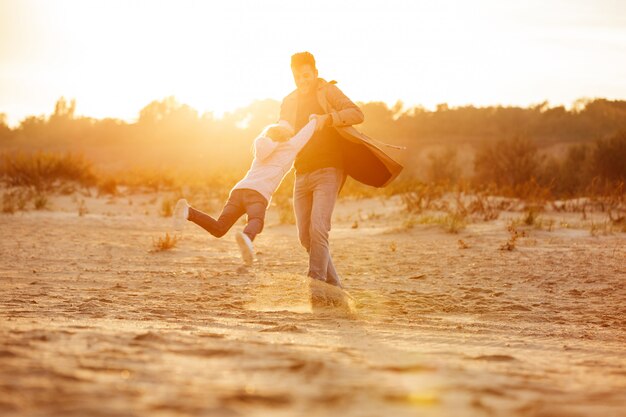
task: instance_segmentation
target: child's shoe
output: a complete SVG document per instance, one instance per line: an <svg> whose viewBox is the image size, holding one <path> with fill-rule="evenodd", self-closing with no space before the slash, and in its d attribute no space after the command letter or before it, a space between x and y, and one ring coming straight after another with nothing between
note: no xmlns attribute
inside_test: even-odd
<svg viewBox="0 0 626 417"><path fill-rule="evenodd" d="M254 258L254 251L252 242L246 234L242 232L237 232L236 236L236 240L238 245L241 252L242 258L246 265L252 265Z"/></svg>
<svg viewBox="0 0 626 417"><path fill-rule="evenodd" d="M189 206L186 199L179 199L176 204L174 210L173 214L174 222L174 230L179 232L183 230L184 225L188 218L189 214Z"/></svg>

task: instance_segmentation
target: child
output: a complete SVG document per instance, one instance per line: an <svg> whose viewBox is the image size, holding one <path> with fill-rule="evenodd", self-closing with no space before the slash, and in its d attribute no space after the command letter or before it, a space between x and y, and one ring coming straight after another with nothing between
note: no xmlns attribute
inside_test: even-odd
<svg viewBox="0 0 626 417"><path fill-rule="evenodd" d="M192 221L219 239L223 236L243 214L247 214L247 224L244 230L236 234L236 240L240 249L244 262L248 265L252 264L254 258L252 241L263 229L265 213L272 196L286 174L290 170L297 153L301 150L315 132L317 120L314 116L295 136L292 129L288 124L277 124L266 127L261 134L254 142L254 159L250 168L245 177L234 186L224 207L221 214L217 220L206 214L190 206L185 199L181 199L177 202L174 212L175 229L181 231L185 220Z"/></svg>

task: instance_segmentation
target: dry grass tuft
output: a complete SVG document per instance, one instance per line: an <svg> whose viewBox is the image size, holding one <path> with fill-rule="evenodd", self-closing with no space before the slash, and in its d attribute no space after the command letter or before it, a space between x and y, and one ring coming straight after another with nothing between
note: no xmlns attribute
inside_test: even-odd
<svg viewBox="0 0 626 417"><path fill-rule="evenodd" d="M43 193L37 193L34 198L34 206L36 210L43 210L49 207L49 200L47 196Z"/></svg>
<svg viewBox="0 0 626 417"><path fill-rule="evenodd" d="M180 239L180 237L176 235L171 235L166 232L164 236L157 239L153 239L153 247L152 252L158 252L170 250L176 246Z"/></svg>
<svg viewBox="0 0 626 417"><path fill-rule="evenodd" d="M86 206L85 201L86 200L82 199L78 202L78 214L81 218L82 217L89 212Z"/></svg>
<svg viewBox="0 0 626 417"><path fill-rule="evenodd" d="M510 234L509 240L500 246L499 250L513 251L516 247L516 243L519 237L526 237L527 235L525 231L519 231L516 227L514 223L510 223L507 229Z"/></svg>

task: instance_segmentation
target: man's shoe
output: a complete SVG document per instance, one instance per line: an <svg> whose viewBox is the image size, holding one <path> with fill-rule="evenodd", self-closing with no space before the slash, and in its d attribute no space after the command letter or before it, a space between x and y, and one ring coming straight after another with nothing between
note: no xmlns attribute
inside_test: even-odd
<svg viewBox="0 0 626 417"><path fill-rule="evenodd" d="M174 222L174 230L180 232L183 230L184 225L188 218L189 212L189 205L186 199L179 199L176 204L174 210L173 214Z"/></svg>
<svg viewBox="0 0 626 417"><path fill-rule="evenodd" d="M242 232L237 232L236 236L236 240L238 245L241 252L242 258L246 265L252 265L254 258L254 250L252 242L246 234Z"/></svg>

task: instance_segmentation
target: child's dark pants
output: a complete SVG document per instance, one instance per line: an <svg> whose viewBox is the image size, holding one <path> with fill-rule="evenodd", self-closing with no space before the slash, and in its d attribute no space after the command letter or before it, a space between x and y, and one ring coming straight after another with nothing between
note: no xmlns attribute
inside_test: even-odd
<svg viewBox="0 0 626 417"><path fill-rule="evenodd" d="M265 213L267 208L268 202L259 192L249 189L236 189L231 192L230 196L217 220L206 214L191 207L190 206L188 219L206 230L214 236L220 238L226 233L243 214L247 214L247 224L243 232L252 240L263 230Z"/></svg>

